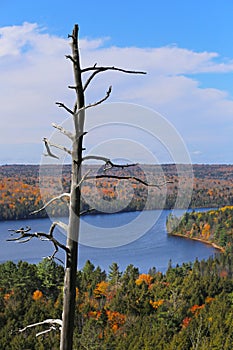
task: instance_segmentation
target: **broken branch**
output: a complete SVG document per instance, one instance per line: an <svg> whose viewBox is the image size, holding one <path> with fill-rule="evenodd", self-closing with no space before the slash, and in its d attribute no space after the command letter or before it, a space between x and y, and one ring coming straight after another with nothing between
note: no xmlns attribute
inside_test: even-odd
<svg viewBox="0 0 233 350"><path fill-rule="evenodd" d="M43 210L47 207L52 203L57 200L59 200L63 198L64 197L69 197L70 199L70 193L62 193L62 194L53 198L47 202L44 206L37 210L30 213L30 215L36 214Z"/></svg>
<svg viewBox="0 0 233 350"><path fill-rule="evenodd" d="M51 327L48 329L44 331L39 332L36 334L36 338L37 337L44 334L49 332L53 330L57 330L56 324L57 325L59 326L59 330L61 331L62 324L62 320L58 319L48 319L46 320L32 324L30 324L25 327L21 329L19 329L20 334L21 333L29 329L29 328L33 328L42 325L47 324L51 324Z"/></svg>
<svg viewBox="0 0 233 350"><path fill-rule="evenodd" d="M74 135L72 133L61 126L54 123L52 123L52 126L57 129L63 134L69 138L73 141L74 139Z"/></svg>
<svg viewBox="0 0 233 350"><path fill-rule="evenodd" d="M73 153L70 150L63 146L51 143L52 142L49 142L47 138L44 138L43 140L45 144L48 154L49 155L53 157L58 158L58 157L52 154L50 149L49 146L54 147L63 151L71 155Z"/></svg>
<svg viewBox="0 0 233 350"><path fill-rule="evenodd" d="M43 141L45 145L47 152L48 153L43 155L45 156L49 156L53 158L59 159L59 157L52 153L49 146L49 142L48 142L47 138L43 138Z"/></svg>
<svg viewBox="0 0 233 350"><path fill-rule="evenodd" d="M66 59L70 59L74 64L75 62L74 58L70 55L65 55Z"/></svg>

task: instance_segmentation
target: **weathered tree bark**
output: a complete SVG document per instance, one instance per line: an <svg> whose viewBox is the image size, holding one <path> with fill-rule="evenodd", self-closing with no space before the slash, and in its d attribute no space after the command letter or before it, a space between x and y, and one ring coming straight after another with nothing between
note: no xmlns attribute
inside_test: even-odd
<svg viewBox="0 0 233 350"><path fill-rule="evenodd" d="M104 67L95 65L82 69L80 63L78 40L78 25L76 24L70 37L72 38L72 55L65 56L72 61L74 74L75 86L70 88L75 89L76 93L76 100L73 111L62 104L57 103L73 115L75 131L72 148L72 167L71 186L68 230L67 235L67 242L66 246L68 249L65 272L63 305L62 326L60 345L60 350L72 350L74 325L76 288L76 280L78 256L78 246L80 222L81 210L81 190L79 185L82 181L82 163L84 159L82 154L83 150L83 143L85 115L86 109L102 103L110 96L111 90L110 85L105 97L95 103L85 106L85 99L84 92L97 74L110 70L121 71L119 72L138 74L145 74L145 72L126 70L111 66ZM90 70L91 74L83 86L82 73L89 72ZM107 162L114 166L108 159Z"/></svg>
<svg viewBox="0 0 233 350"><path fill-rule="evenodd" d="M75 86L77 97L73 113L75 132L72 148L72 165L71 188L70 203L69 220L66 245L69 250L67 256L65 272L63 305L62 326L60 345L60 350L72 350L75 309L76 285L76 280L78 255L78 245L80 221L80 213L81 195L79 184L81 180L81 172L83 144L83 132L85 113L85 101L82 83L78 43L78 25L75 24L72 35L72 50L73 54L72 58L75 82L76 86Z"/></svg>

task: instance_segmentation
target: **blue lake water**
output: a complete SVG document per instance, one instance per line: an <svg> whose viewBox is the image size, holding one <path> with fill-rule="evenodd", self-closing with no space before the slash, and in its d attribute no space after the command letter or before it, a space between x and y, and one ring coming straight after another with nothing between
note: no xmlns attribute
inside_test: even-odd
<svg viewBox="0 0 233 350"><path fill-rule="evenodd" d="M150 211L144 216L140 218L140 212L119 213L115 214L91 215L85 216L82 222L81 227L82 233L79 248L79 268L82 268L88 259L96 266L98 265L107 271L110 265L114 262L118 264L123 271L130 263L139 268L140 272L148 272L149 268L154 267L161 272L165 272L171 258L173 266L197 259L206 259L218 252L212 247L202 243L181 238L168 236L166 229L166 219L170 211L165 209L162 212L156 211ZM32 219L30 220L6 221L0 223L0 263L10 260L16 262L20 260L24 260L33 263L38 263L44 257L49 256L53 251L53 246L50 242L42 241L34 238L28 243L19 243L6 241L11 236L7 229L18 229L21 227L30 226L33 232L48 232L51 223L50 219ZM56 236L65 244L66 239L65 235L57 230ZM61 250L57 256L64 261L64 254ZM149 222L151 219L156 218L156 220Z"/></svg>

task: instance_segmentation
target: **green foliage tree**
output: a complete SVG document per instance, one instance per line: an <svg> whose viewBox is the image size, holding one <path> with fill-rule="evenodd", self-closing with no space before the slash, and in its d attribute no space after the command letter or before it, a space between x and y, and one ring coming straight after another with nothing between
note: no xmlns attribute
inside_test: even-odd
<svg viewBox="0 0 233 350"><path fill-rule="evenodd" d="M108 278L111 284L116 285L120 282L120 279L122 275L122 273L120 272L118 264L115 262L113 262L111 266L110 264Z"/></svg>
<svg viewBox="0 0 233 350"><path fill-rule="evenodd" d="M60 265L56 264L53 260L46 258L45 257L37 266L37 276L41 282L41 286L39 289L43 291L46 295L49 295L55 299L57 298L57 291L60 289L58 288L63 286L64 276L64 268Z"/></svg>

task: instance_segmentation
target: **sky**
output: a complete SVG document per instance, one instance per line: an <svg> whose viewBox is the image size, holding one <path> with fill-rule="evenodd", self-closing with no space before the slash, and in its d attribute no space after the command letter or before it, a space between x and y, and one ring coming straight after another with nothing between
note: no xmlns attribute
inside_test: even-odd
<svg viewBox="0 0 233 350"><path fill-rule="evenodd" d="M42 139L51 135L53 131L51 123L61 124L68 117L64 110L57 107L55 101L61 101L72 108L75 96L67 87L73 83L72 68L70 62L64 56L71 53L68 36L75 23L79 24L81 62L83 66L93 65L96 61L100 65L117 66L121 68L146 71L147 75L129 75L113 72L105 73L92 82L86 95L87 104L104 97L110 84L114 87L108 103L125 103L127 112L128 104L138 105L141 114L141 107L160 115L173 130L174 142L169 144L172 161L172 154L178 135L189 155L192 163L233 163L233 43L232 39L233 27L233 0L178 0L112 1L44 0L33 2L13 0L9 1L4 0L0 1L0 123L0 164L25 163L39 164L44 150ZM135 133L139 146L150 150L159 162L167 162L158 146L147 138L150 119L145 111L141 119L140 130L145 126L146 132L138 131L138 123L128 134ZM98 132L89 137L90 147L94 147L98 139ZM152 127L154 135L161 139L156 130L156 124ZM96 121L95 130L101 123L101 117ZM127 134L122 130L122 138L127 139ZM117 123L117 112L113 118ZM119 147L119 158L123 158ZM120 138L120 131L118 127L117 134Z"/></svg>

